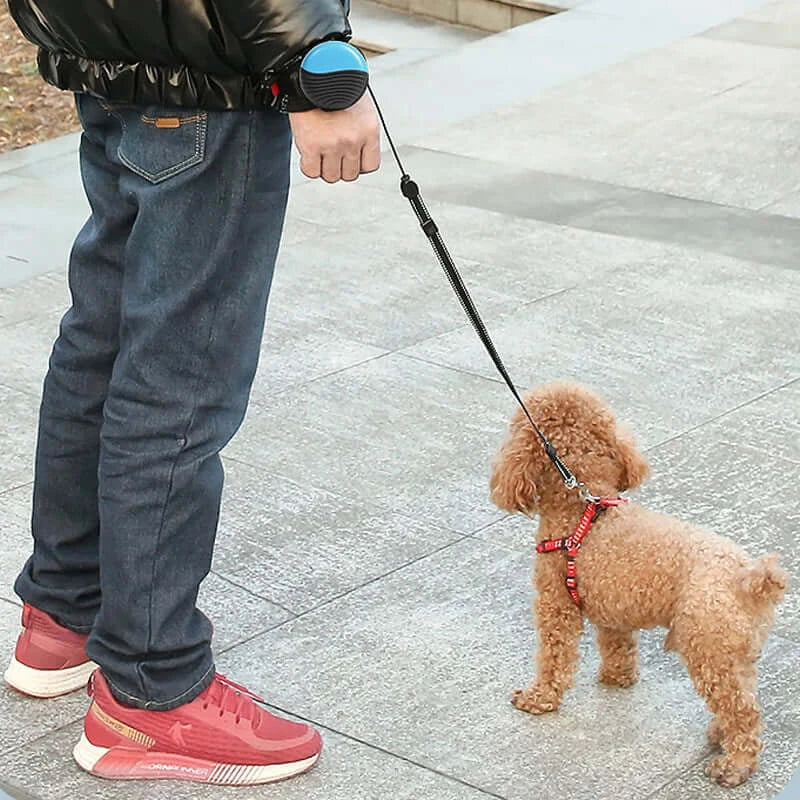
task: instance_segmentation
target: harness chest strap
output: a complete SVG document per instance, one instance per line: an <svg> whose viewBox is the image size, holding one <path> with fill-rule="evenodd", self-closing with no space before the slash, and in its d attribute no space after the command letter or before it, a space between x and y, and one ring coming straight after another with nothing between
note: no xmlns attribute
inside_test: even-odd
<svg viewBox="0 0 800 800"><path fill-rule="evenodd" d="M608 507L614 507L628 502L627 498L616 497L618 498L600 498L588 502L581 518L575 530L571 536L557 539L544 540L536 545L536 553L550 553L558 551L566 551L566 575L565 584L568 592L574 604L580 608L582 603L577 587L577 574L576 557L583 541L597 517Z"/></svg>

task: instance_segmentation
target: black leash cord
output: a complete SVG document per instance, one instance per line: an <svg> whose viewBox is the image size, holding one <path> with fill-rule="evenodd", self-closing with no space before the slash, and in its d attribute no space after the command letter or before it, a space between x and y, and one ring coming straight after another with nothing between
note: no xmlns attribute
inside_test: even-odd
<svg viewBox="0 0 800 800"><path fill-rule="evenodd" d="M390 134L382 112L370 85L368 88L395 159L402 175L400 185L401 192L409 201L415 214L468 318L496 367L541 441L547 455L561 476L568 489L580 488L585 496L592 497L560 458L554 447L533 420L498 353L482 319L433 219L430 215L420 194L419 188L406 171Z"/></svg>

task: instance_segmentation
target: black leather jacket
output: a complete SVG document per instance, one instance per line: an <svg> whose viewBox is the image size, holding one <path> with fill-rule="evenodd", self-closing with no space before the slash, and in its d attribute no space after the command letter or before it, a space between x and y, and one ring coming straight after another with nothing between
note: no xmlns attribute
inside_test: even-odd
<svg viewBox="0 0 800 800"><path fill-rule="evenodd" d="M180 106L216 110L263 108L273 102L270 85L294 59L316 43L330 38L349 39L351 33L348 21L349 0L8 0L11 14L26 37L40 46L38 65L43 78L61 89L94 94L112 101L146 105Z"/></svg>

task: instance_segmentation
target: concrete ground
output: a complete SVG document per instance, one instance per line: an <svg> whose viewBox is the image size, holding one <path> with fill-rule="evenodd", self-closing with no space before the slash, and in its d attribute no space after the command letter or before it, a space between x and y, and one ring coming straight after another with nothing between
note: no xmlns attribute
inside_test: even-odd
<svg viewBox="0 0 800 800"><path fill-rule="evenodd" d="M743 787L728 792L707 783L706 710L676 656L662 651L663 631L643 635L641 681L629 691L597 686L598 649L587 634L577 681L558 714L536 719L511 708L508 692L531 678L534 643L530 609L533 524L497 513L487 498L488 465L515 405L470 328L398 189L396 168L388 158L382 171L353 185L330 187L297 178L251 408L240 433L225 451L227 482L214 569L202 589L202 606L215 621L219 669L262 693L275 709L315 722L324 732L327 751L312 773L277 787L219 790L179 784L112 784L83 775L69 757L88 703L84 694L39 703L0 689L0 780L42 798L206 798L507 800L767 800L785 788L800 762L800 591L796 580L780 610L759 671L767 743L759 772ZM591 0L546 21L456 45L375 69L374 82L410 172L417 178L512 374L521 388L559 378L583 380L607 396L648 454L654 476L637 495L645 504L726 533L755 553L776 550L795 577L799 569L797 493L800 461L800 319L800 0L759 4L737 0ZM68 246L86 214L76 168L75 136L0 157L0 445L6 456L0 464L0 650L11 653L21 611L10 585L29 548L28 524L37 402L50 346L68 299L64 275Z"/></svg>

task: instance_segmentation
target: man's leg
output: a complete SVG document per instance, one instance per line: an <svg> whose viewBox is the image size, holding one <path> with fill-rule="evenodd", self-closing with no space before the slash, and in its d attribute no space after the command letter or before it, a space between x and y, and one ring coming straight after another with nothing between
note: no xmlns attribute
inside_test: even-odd
<svg viewBox="0 0 800 800"><path fill-rule="evenodd" d="M117 192L120 170L106 158L103 126L109 125L104 114L78 100L85 129L80 146L81 173L93 213L77 237L70 257L69 278L73 304L61 321L60 334L52 351L41 404L35 467L32 526L34 549L14 587L24 601L47 613L72 630L88 632L100 607L98 544L97 474L103 407L118 346L119 306L124 250L135 214L135 207Z"/></svg>
<svg viewBox="0 0 800 800"><path fill-rule="evenodd" d="M120 306L119 348L104 408L99 467L99 498L102 605L86 650L100 666L115 698L128 706L164 710L184 705L202 692L214 679L209 621L196 608L197 589L210 568L224 478L219 453L241 424L258 360L266 304L283 223L289 182L290 135L286 118L271 112L194 113L190 111L117 107L108 111L119 123L120 194L136 206L136 217L127 243Z"/></svg>
<svg viewBox="0 0 800 800"><path fill-rule="evenodd" d="M93 668L85 652L86 638L100 606L98 486L97 475L103 407L118 347L119 309L125 247L135 215L135 207L118 193L120 169L106 155L107 114L80 96L76 101L84 129L80 149L81 173L93 213L75 240L69 264L69 281L73 302L63 319L52 353L41 402L35 469L32 524L34 549L15 584L16 591L25 602L22 618L23 628L5 677L6 682L23 693L48 698L81 688Z"/></svg>

